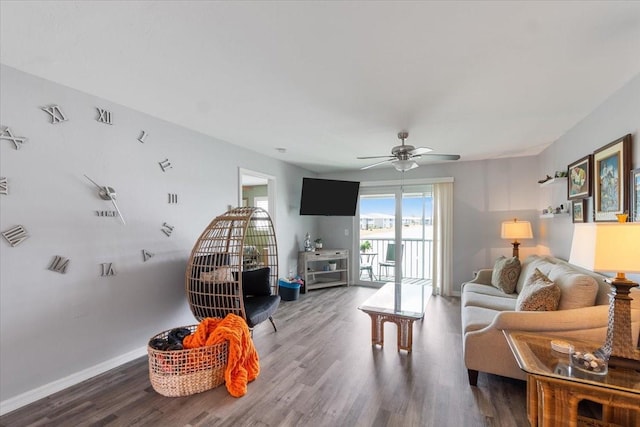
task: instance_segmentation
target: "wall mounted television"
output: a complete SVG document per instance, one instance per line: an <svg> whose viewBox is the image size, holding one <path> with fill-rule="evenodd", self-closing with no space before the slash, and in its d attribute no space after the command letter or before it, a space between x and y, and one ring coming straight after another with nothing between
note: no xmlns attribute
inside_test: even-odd
<svg viewBox="0 0 640 427"><path fill-rule="evenodd" d="M303 180L300 207L300 215L344 216L355 216L360 182L309 178L304 177Z"/></svg>

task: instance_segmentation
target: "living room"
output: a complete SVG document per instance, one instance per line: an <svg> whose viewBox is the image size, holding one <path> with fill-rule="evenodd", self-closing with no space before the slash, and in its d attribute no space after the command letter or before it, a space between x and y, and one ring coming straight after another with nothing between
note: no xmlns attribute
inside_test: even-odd
<svg viewBox="0 0 640 427"><path fill-rule="evenodd" d="M0 402L2 415L145 356L147 340L159 331L194 323L184 292L185 266L197 237L214 217L239 204L239 169L257 171L275 178L276 203L273 217L278 239L280 276L295 268L306 233L323 237L326 247L358 249L353 237L356 225L352 217L307 217L298 215L302 182L304 176L372 182L453 178L452 298L431 298L432 311L446 317L425 321L411 359L390 346L381 353L371 353L367 317L355 308L370 289L340 288L334 296L343 296L346 289L355 291L355 300L338 306L352 314L324 313L314 306L314 299L328 306L334 300L314 290L298 302L283 304L277 334L266 324L257 327L254 340L268 367L286 376L287 367L272 360L276 349L295 339L296 316L308 309L320 324L336 316L358 333L361 356L351 348L347 354L380 362L386 371L428 360L434 350L428 346L431 323L446 331L455 325L447 323L447 306L459 296L461 283L470 280L476 270L492 266L498 256L511 254L511 244L500 237L500 223L514 217L532 222L534 239L524 241L520 249L522 259L534 253L569 259L573 232L571 216L540 219L542 209L566 202L566 187L541 188L538 181L627 134L632 135L631 168L639 168L640 66L638 59L638 9L631 7L622 40L611 44L629 44L629 57L616 61L604 60L609 68L621 68L615 83L600 86L608 92L590 93L590 109L583 111L581 87L557 94L557 98L572 99L580 106L566 113L571 120L557 123L564 128L535 141L522 137L527 146L511 155L505 149L488 158L424 165L403 174L390 167L318 171L289 162L286 155L271 148L272 155L235 144L233 132L213 136L171 121L173 105L153 92L147 93L162 109L151 111L115 101L144 83L140 79L114 90L115 81L104 77L106 87L95 91L84 89L91 72L74 75L40 75L37 68L60 61L83 61L63 56L75 44L72 39L57 39L47 57L19 57L21 32L39 34L34 41L45 46L54 32L41 30L25 13L47 20L61 6L33 2L25 7L3 1L0 82L0 123L23 141L1 140L0 176L7 177L8 191L0 196L0 232L22 224L29 236L14 248L2 238L0 274L1 297ZM477 392L468 391L464 366L445 367L442 359L435 365L456 379L439 376L436 381L453 383L446 396L454 396L456 387L466 387L464 405L480 406L500 395L508 408L508 393L524 394L523 382L481 377ZM397 126L407 126L416 145L436 145L412 133L411 120L387 120L371 133L388 133L388 142L379 153L384 155L396 142ZM100 199L88 178L117 190L119 217L97 216L94 211L113 210L109 201ZM192 116L224 121L215 114L224 108L191 93ZM73 23L79 26L76 38L92 32L96 13L117 14L116 10L97 3L86 20ZM137 50L122 58L124 75L145 57ZM548 117L538 116L533 128L562 115L550 98ZM440 339L451 353L461 353L459 337ZM69 260L65 271L54 271L48 268L56 256ZM456 406L456 401L444 402L431 387L432 406ZM277 100L277 88L253 88L257 93ZM356 155L378 154L378 149L361 143ZM564 67L565 81L587 70ZM163 64L142 65L141 75L151 74ZM340 407L319 409L309 404L309 412L340 412ZM608 75L596 74L584 80L595 85ZM436 147L440 153L456 149L445 141ZM328 376L341 376L322 358ZM479 121L497 113L478 109ZM304 145L305 134L286 138ZM554 75L554 63L539 71ZM195 74L186 78L200 79L204 87L208 78ZM519 96L535 98L524 86ZM286 149L293 156L297 150L293 141ZM267 406L267 386L259 392ZM293 383L280 386L279 391L298 387ZM146 10L140 2L132 14ZM163 82L180 88L180 80ZM256 381L276 377L272 371ZM595 49L602 56L611 46ZM348 342L352 334L335 340ZM419 372L409 381L420 382ZM259 125L252 131L259 140ZM173 8L165 19L174 19ZM37 6L48 13L36 14Z"/></svg>

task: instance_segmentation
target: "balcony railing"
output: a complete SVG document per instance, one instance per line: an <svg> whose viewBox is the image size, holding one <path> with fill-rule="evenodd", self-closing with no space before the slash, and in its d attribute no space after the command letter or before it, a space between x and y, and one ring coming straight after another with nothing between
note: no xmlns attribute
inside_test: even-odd
<svg viewBox="0 0 640 427"><path fill-rule="evenodd" d="M432 275L431 258L433 242L429 240L405 238L401 240L403 247L402 266L403 278L421 279L430 280ZM373 271L377 277L380 273L383 277L378 280L387 280L392 277L395 273L391 267L386 272L385 267L380 268L379 263L385 261L388 245L395 242L395 239L375 238L368 237L360 240L359 245L366 241L371 242L372 248L368 251L377 254L372 265Z"/></svg>

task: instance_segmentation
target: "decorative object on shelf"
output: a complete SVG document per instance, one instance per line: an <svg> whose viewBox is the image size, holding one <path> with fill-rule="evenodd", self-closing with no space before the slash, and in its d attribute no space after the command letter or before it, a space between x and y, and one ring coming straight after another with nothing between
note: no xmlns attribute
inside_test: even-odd
<svg viewBox="0 0 640 427"><path fill-rule="evenodd" d="M630 222L640 222L640 167L631 171L631 189L630 193L631 197L630 208Z"/></svg>
<svg viewBox="0 0 640 427"><path fill-rule="evenodd" d="M318 249L322 249L323 245L323 242L321 238L316 238L314 242L315 242L315 248Z"/></svg>
<svg viewBox="0 0 640 427"><path fill-rule="evenodd" d="M591 197L592 156L590 154L568 165L568 200L574 200Z"/></svg>
<svg viewBox="0 0 640 427"><path fill-rule="evenodd" d="M567 171L556 171L554 175L554 178L560 178L567 177Z"/></svg>
<svg viewBox="0 0 640 427"><path fill-rule="evenodd" d="M333 260L329 260L331 261L328 261L328 270L331 271L335 271L337 268L337 261Z"/></svg>
<svg viewBox="0 0 640 427"><path fill-rule="evenodd" d="M313 249L311 242L310 234L307 232L305 236L304 245L304 251L307 252L311 252Z"/></svg>
<svg viewBox="0 0 640 427"><path fill-rule="evenodd" d="M538 183L541 184L553 179L554 178L549 175L546 175L546 178L542 179L543 180L538 180Z"/></svg>
<svg viewBox="0 0 640 427"><path fill-rule="evenodd" d="M594 218L596 222L607 221L616 221L615 214L628 210L628 186L631 167L631 135L629 134L596 150L593 155L594 167Z"/></svg>
<svg viewBox="0 0 640 427"><path fill-rule="evenodd" d="M372 249L372 245L370 241L366 240L362 243L361 242L360 248L361 252L367 252L371 250Z"/></svg>
<svg viewBox="0 0 640 427"><path fill-rule="evenodd" d="M511 221L506 221L502 223L501 230L501 238L515 241L512 242L513 248L512 257L519 257L519 247L520 243L517 239L532 239L533 237L531 225L529 221L520 221L515 218Z"/></svg>
<svg viewBox="0 0 640 427"><path fill-rule="evenodd" d="M637 340L632 336L631 321L631 304L630 289L639 285L625 277L625 273L640 273L640 264L637 257L640 252L640 223L589 223L575 225L569 262L593 271L602 272L616 272L616 277L605 280L612 286L609 311L609 320L606 341L601 350L606 354L610 354L609 365L630 367L634 369L640 369L640 351L637 347Z"/></svg>
<svg viewBox="0 0 640 427"><path fill-rule="evenodd" d="M572 219L574 223L582 223L586 222L587 214L586 216L585 202L584 198L579 200L575 200L571 202L572 210Z"/></svg>

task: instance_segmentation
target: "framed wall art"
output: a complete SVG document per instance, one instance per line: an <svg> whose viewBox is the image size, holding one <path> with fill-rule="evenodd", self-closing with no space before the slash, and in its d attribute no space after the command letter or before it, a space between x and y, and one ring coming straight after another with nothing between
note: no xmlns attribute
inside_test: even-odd
<svg viewBox="0 0 640 427"><path fill-rule="evenodd" d="M571 200L586 198L591 196L592 155L588 155L568 165L568 199Z"/></svg>
<svg viewBox="0 0 640 427"><path fill-rule="evenodd" d="M616 214L623 213L628 210L629 201L627 188L630 182L631 156L631 135L629 134L600 148L593 153L593 173L594 217L595 221L617 221Z"/></svg>
<svg viewBox="0 0 640 427"><path fill-rule="evenodd" d="M630 222L640 222L640 167L631 171L630 193L631 199L630 208Z"/></svg>
<svg viewBox="0 0 640 427"><path fill-rule="evenodd" d="M581 199L577 200L571 201L572 205L572 219L574 223L581 223L586 222L587 215L586 214L586 206L585 199Z"/></svg>

